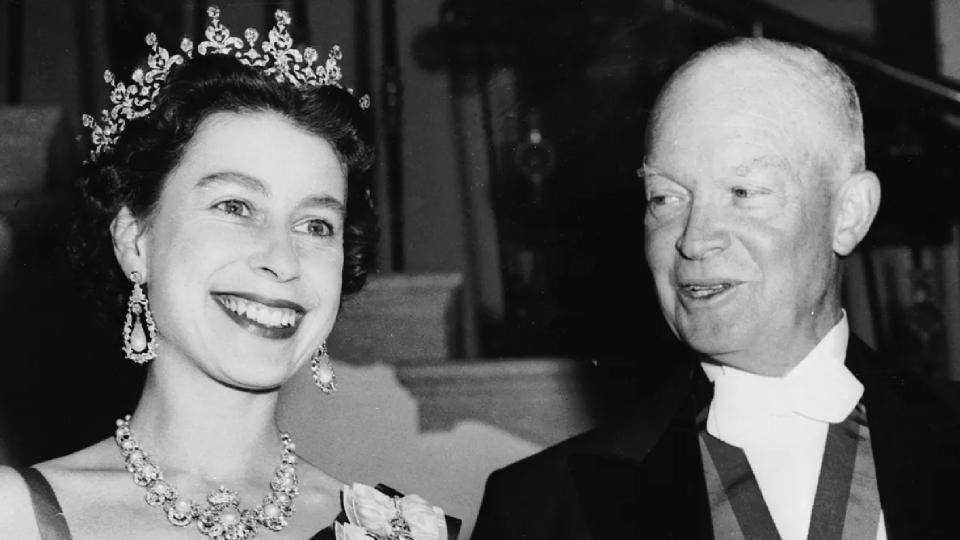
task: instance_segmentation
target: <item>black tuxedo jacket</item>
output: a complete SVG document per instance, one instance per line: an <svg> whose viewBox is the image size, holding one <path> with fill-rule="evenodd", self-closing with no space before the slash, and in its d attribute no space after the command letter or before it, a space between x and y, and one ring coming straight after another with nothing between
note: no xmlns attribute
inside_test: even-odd
<svg viewBox="0 0 960 540"><path fill-rule="evenodd" d="M709 403L712 387L693 362L680 367L666 379L661 390L644 399L636 413L620 422L582 434L500 470L490 475L473 536L473 540L550 539L713 539L712 527L695 420L696 414ZM845 364L865 386L864 396L881 500L889 540L960 539L960 384L928 381L897 370L851 334Z"/></svg>

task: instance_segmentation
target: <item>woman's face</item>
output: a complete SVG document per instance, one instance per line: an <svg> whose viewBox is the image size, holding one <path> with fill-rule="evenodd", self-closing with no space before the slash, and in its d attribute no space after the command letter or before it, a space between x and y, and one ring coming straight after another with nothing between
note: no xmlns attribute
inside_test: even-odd
<svg viewBox="0 0 960 540"><path fill-rule="evenodd" d="M264 113L218 113L203 121L178 165L167 177L157 206L137 242L144 259L151 308L160 334L158 362L190 362L215 379L231 386L254 389L274 388L285 382L318 349L334 325L341 289L346 187L345 173L330 144L276 114Z"/></svg>

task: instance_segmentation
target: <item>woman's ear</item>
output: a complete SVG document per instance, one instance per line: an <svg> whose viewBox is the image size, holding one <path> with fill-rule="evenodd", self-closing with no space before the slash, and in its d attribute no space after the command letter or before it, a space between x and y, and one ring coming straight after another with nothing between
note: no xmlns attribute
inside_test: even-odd
<svg viewBox="0 0 960 540"><path fill-rule="evenodd" d="M143 234L145 230L142 222L132 214L125 205L118 213L112 222L110 228L113 240L114 253L126 276L133 272L138 272L146 282L147 277L145 273L146 265L145 251L146 241Z"/></svg>
<svg viewBox="0 0 960 540"><path fill-rule="evenodd" d="M868 170L853 175L843 183L837 193L835 209L836 214L833 238L833 251L842 257L848 255L866 235L875 217L879 207L881 195L880 183L876 175Z"/></svg>

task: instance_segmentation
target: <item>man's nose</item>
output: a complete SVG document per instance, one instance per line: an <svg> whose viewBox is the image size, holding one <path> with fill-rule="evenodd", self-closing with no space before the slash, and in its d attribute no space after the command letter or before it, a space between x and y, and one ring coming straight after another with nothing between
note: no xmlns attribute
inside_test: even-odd
<svg viewBox="0 0 960 540"><path fill-rule="evenodd" d="M258 273L262 273L279 282L284 282L292 280L300 275L300 258L295 245L287 230L270 230L264 232L261 246L250 258L251 267Z"/></svg>
<svg viewBox="0 0 960 540"><path fill-rule="evenodd" d="M718 209L707 203L693 203L690 207L682 233L677 241L677 249L684 258L692 260L699 260L707 258L723 251L729 246L729 233L722 225Z"/></svg>

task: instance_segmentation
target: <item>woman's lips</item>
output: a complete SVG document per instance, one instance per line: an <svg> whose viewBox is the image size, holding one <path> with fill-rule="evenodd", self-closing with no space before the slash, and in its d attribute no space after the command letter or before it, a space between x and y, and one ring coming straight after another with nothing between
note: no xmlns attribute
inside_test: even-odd
<svg viewBox="0 0 960 540"><path fill-rule="evenodd" d="M274 339L282 339L287 338L295 334L305 312L303 307L293 302L277 299L268 299L247 293L225 292L211 293L218 306L236 323L243 328L259 336Z"/></svg>

